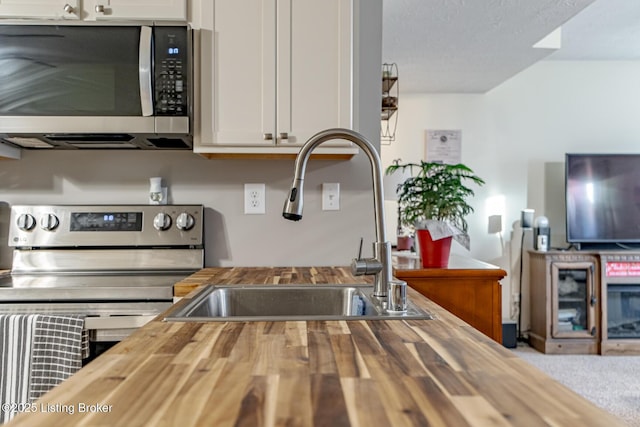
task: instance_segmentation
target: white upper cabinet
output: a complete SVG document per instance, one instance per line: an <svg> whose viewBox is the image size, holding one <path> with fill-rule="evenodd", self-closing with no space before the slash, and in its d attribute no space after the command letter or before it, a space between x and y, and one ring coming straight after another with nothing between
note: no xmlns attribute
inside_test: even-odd
<svg viewBox="0 0 640 427"><path fill-rule="evenodd" d="M268 134L273 135L275 131L275 62L276 58L275 39L275 0L215 0L214 22L206 29L201 29L201 91L202 103L201 114L202 134L200 140L201 145L221 144L233 146L264 144L271 144Z"/></svg>
<svg viewBox="0 0 640 427"><path fill-rule="evenodd" d="M283 139L287 135L289 141L284 143L301 145L318 131L333 127L352 128L352 2L343 0L279 0L278 5L278 23L289 23L277 27L278 56L277 79L277 127L278 137ZM323 145L344 145L334 140Z"/></svg>
<svg viewBox="0 0 640 427"><path fill-rule="evenodd" d="M281 154L296 154L301 144L318 131L334 127L353 128L353 64L353 10L352 0L216 0L212 3L202 2L201 15L202 23L199 42L201 64L197 67L200 83L200 99L195 134L194 150L199 153L226 154L250 153ZM353 155L357 150L349 141L330 141L320 146L314 153Z"/></svg>
<svg viewBox="0 0 640 427"><path fill-rule="evenodd" d="M120 20L154 20L187 21L187 0L68 0L64 1L58 0L0 0L0 18L31 19Z"/></svg>
<svg viewBox="0 0 640 427"><path fill-rule="evenodd" d="M60 19L80 19L82 13L80 0L70 0L66 1L62 0L0 0L0 18L7 18Z"/></svg>
<svg viewBox="0 0 640 427"><path fill-rule="evenodd" d="M187 17L187 0L92 0L91 2L85 0L85 2L93 4L93 9L96 20L116 20L139 19L167 20L174 21L186 21Z"/></svg>

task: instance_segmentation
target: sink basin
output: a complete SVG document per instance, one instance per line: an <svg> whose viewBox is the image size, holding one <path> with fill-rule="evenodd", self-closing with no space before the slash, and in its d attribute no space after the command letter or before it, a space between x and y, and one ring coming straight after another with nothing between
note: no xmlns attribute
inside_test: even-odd
<svg viewBox="0 0 640 427"><path fill-rule="evenodd" d="M372 296L373 286L360 286L330 285L279 285L275 286L253 285L230 285L224 286L206 285L185 306L177 307L165 317L165 321L266 321L289 320L335 320L432 319L431 315L409 302L407 312L388 312L375 303L377 299Z"/></svg>

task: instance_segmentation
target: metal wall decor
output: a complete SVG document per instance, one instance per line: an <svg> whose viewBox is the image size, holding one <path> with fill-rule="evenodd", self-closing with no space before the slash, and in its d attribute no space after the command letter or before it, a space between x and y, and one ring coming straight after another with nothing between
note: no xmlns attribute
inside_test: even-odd
<svg viewBox="0 0 640 427"><path fill-rule="evenodd" d="M398 68L396 63L384 63L382 66L382 91L381 114L381 142L390 143L395 140L395 136L398 117Z"/></svg>

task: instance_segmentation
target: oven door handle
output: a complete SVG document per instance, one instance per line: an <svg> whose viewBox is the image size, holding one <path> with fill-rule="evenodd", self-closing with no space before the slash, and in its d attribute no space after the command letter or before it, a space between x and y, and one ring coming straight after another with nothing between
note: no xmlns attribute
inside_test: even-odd
<svg viewBox="0 0 640 427"><path fill-rule="evenodd" d="M152 42L152 28L148 26L141 26L139 50L139 80L142 116L153 116L152 82Z"/></svg>
<svg viewBox="0 0 640 427"><path fill-rule="evenodd" d="M85 330L124 329L137 328L143 326L150 321L157 317L157 315L125 315L121 316L107 316L85 317Z"/></svg>

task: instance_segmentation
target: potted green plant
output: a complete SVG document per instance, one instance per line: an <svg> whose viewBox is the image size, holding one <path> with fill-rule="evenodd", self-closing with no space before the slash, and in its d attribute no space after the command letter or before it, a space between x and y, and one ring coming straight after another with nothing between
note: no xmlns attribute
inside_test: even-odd
<svg viewBox="0 0 640 427"><path fill-rule="evenodd" d="M418 163L393 164L387 168L386 175L390 174L398 170L410 169L411 176L399 185L397 189L401 225L415 229L423 267L446 268L448 263L452 237L468 246L467 224L466 216L475 210L467 201L475 193L466 183L472 183L480 186L484 184L484 180L474 174L470 168L463 164L448 164L422 161Z"/></svg>

